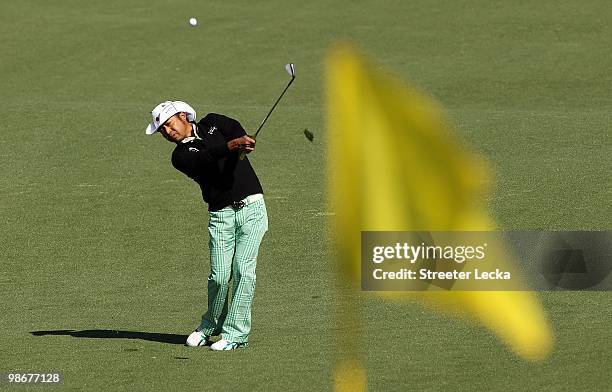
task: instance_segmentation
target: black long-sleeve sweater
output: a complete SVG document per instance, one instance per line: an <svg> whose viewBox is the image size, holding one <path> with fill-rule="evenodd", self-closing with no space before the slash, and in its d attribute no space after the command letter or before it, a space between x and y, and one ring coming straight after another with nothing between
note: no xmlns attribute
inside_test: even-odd
<svg viewBox="0 0 612 392"><path fill-rule="evenodd" d="M239 151L230 151L226 143L247 134L239 122L224 115L209 113L195 125L194 135L178 143L172 154L172 165L198 183L201 189L203 199L209 206L209 211L217 211L252 194L263 193L259 180L247 157L243 160L239 160Z"/></svg>

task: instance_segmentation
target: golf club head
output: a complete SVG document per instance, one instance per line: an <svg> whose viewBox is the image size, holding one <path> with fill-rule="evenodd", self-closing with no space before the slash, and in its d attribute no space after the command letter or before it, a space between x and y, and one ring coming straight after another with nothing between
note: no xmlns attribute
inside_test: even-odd
<svg viewBox="0 0 612 392"><path fill-rule="evenodd" d="M290 63L285 65L285 68L288 74L293 78L295 78L295 67L293 63Z"/></svg>

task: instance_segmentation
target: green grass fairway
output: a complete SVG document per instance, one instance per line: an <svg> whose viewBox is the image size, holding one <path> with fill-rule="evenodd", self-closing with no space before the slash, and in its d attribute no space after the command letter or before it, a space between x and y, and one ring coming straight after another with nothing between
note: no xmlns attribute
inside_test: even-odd
<svg viewBox="0 0 612 392"><path fill-rule="evenodd" d="M61 390L190 391L217 390L248 391L331 390L333 366L335 330L355 327L334 322L334 267L326 225L324 56L332 43L350 38L382 64L440 101L463 138L490 159L497 181L488 201L501 229L609 229L611 220L612 26L608 1L586 0L535 1L433 0L266 2L237 1L221 2L141 0L65 1L24 0L5 3L0 14L0 105L1 109L0 246L0 373L58 371L65 375ZM365 296L362 323L366 358L370 391L604 391L612 386L611 351L612 295L608 292L541 294L554 327L557 348L544 363L524 363L481 327L433 313L415 305L396 305ZM234 116L249 130L255 130L288 80L282 66L289 61L296 63L297 79L260 134L257 152L250 156L264 187L271 226L260 252L250 349L224 354L180 345L205 310L208 267L207 214L197 186L170 166L171 143L143 135L152 108L163 99L187 100L202 115L214 111ZM200 20L196 29L187 25L190 15ZM312 144L303 135L305 127L315 134ZM0 383L0 389L19 390Z"/></svg>

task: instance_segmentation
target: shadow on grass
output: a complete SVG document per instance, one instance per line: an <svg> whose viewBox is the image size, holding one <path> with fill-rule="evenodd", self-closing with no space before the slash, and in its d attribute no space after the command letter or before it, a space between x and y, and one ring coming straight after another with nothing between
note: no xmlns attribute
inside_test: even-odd
<svg viewBox="0 0 612 392"><path fill-rule="evenodd" d="M121 339L144 340L170 344L184 345L188 336L184 335L142 332L111 330L97 330L83 330L79 331L73 330L61 330L39 331L33 331L29 333L35 336L60 335L65 336L70 336L78 338L112 339Z"/></svg>

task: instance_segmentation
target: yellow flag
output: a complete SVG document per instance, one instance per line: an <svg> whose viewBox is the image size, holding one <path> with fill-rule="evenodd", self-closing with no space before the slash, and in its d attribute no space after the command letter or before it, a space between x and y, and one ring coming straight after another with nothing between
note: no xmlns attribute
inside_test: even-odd
<svg viewBox="0 0 612 392"><path fill-rule="evenodd" d="M350 46L342 46L333 50L327 58L328 145L330 205L335 214L332 224L335 235L340 272L355 284L359 281L360 265L360 231L448 231L493 230L495 226L484 205L489 178L486 162L463 146L452 133L435 104L399 80L369 63ZM394 300L405 299L417 300L441 310L469 316L491 330L514 351L525 359L542 359L551 351L553 339L551 330L542 308L535 295L526 291L449 291L416 293L398 292L382 294ZM507 265L513 264L507 255Z"/></svg>

